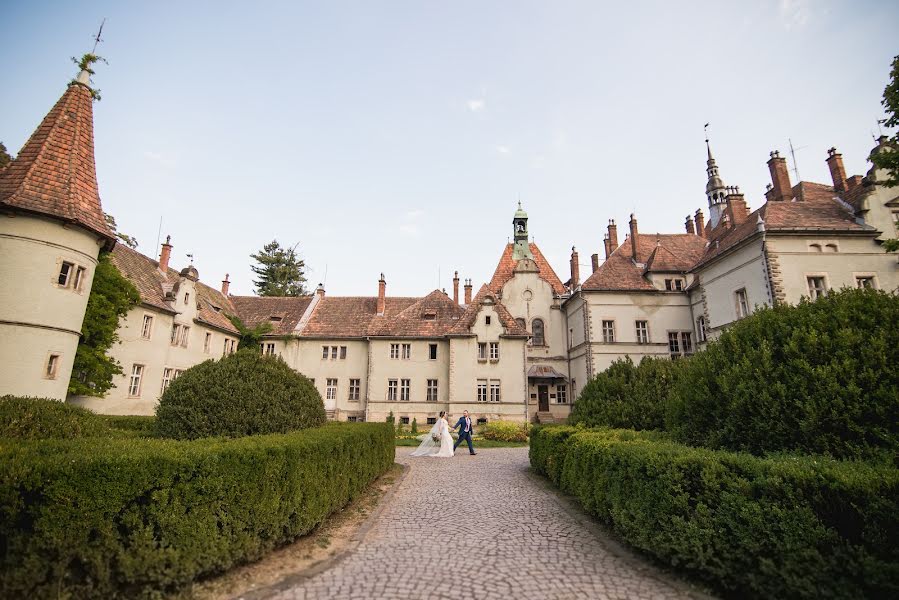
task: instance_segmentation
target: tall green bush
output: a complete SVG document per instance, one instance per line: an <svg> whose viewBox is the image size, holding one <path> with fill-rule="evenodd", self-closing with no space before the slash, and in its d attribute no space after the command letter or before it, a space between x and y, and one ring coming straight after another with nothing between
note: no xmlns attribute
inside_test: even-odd
<svg viewBox="0 0 899 600"><path fill-rule="evenodd" d="M575 496L587 510L605 522L633 546L712 584L726 597L783 598L894 598L899 596L899 549L894 540L899 527L899 471L889 465L792 456L760 458L747 454L694 448L664 440L658 432L588 431L571 427L546 427L532 432L531 466L550 477L564 491Z"/></svg>
<svg viewBox="0 0 899 600"><path fill-rule="evenodd" d="M717 340L688 361L673 388L665 426L678 440L692 445L746 451L756 454L784 450L829 454L836 457L856 458L884 454L895 458L899 452L899 297L876 290L847 290L810 302L759 309L753 316L736 323Z"/></svg>
<svg viewBox="0 0 899 600"><path fill-rule="evenodd" d="M322 425L327 420L321 396L309 379L293 370L279 356L264 356L253 348L235 353L218 361L206 361L183 372L167 389L161 398L156 411L156 423L159 436L180 439L192 439L214 436L234 437L259 434L280 433Z"/></svg>
<svg viewBox="0 0 899 600"><path fill-rule="evenodd" d="M52 399L27 397L7 396L0 397L0 437L20 439L64 439L108 435L109 429L102 417L86 409Z"/></svg>
<svg viewBox="0 0 899 600"><path fill-rule="evenodd" d="M331 512L343 507L394 462L393 430L383 423L340 424L289 433L231 439L215 438L190 441L102 438L32 441L0 446L0 598L157 598L176 592L200 577L227 570L237 564L258 559L268 551L311 531Z"/></svg>
<svg viewBox="0 0 899 600"><path fill-rule="evenodd" d="M670 388L675 376L675 372L683 361L672 361L666 358L655 358L645 357L635 366L629 355L613 362L610 367L596 376L584 387L573 408L568 420L570 424L582 424L589 427L605 426L640 430L664 428L665 407Z"/></svg>

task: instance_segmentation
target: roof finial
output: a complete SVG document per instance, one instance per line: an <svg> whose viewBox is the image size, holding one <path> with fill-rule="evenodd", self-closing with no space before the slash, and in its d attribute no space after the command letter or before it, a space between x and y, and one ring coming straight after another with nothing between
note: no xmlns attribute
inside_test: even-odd
<svg viewBox="0 0 899 600"><path fill-rule="evenodd" d="M706 123L704 126L705 141L707 146L707 155L709 161L714 160L711 153L709 140L708 133L708 128L711 123Z"/></svg>

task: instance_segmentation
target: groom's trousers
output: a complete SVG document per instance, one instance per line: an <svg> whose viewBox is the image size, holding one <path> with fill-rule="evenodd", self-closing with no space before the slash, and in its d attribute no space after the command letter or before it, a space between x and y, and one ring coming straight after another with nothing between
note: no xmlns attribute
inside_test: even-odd
<svg viewBox="0 0 899 600"><path fill-rule="evenodd" d="M471 454L475 454L472 442L471 433L470 431L466 432L462 431L464 432L460 432L459 436L454 446L454 451L463 440L467 441L468 447Z"/></svg>

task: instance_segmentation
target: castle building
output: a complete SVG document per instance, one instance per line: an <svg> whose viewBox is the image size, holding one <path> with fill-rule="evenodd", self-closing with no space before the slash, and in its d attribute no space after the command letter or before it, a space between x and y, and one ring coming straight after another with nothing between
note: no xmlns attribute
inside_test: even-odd
<svg viewBox="0 0 899 600"><path fill-rule="evenodd" d="M382 420L392 413L401 423L432 423L441 409L456 415L467 409L481 420L550 421L564 419L584 385L620 357L686 357L758 307L818 297L842 286L899 290L898 257L884 252L881 241L896 236L899 225L899 189L882 186L886 174L874 170L847 178L840 154L832 147L826 156L833 183L790 182L785 160L773 151L767 164L772 178L764 203L753 212L737 187L726 186L707 142L707 223L701 209L686 218L683 233L643 233L632 213L622 242L614 218L606 226L603 252L592 255L592 271L581 283L579 254L572 246L569 279L563 283L530 235L528 214L519 205L512 218L513 240L504 247L491 280L475 291L471 279L465 279L461 299L458 272L454 274L452 297L437 289L420 298L388 296L385 274L378 279L376 296L331 297L321 285L309 296L280 298L230 295L227 274L218 289L202 283L194 265L170 266L172 243L168 237L154 259L115 242L101 209L94 166L91 93L87 72L80 74L45 118L15 160L0 173L0 278L18 285L0 287L0 393L64 399L99 251L103 250L140 292L140 303L120 322L119 341L109 352L124 368L105 397L69 397L68 401L109 414L152 414L160 396L184 369L235 352L241 335L232 318L251 328L267 323L272 329L261 338L260 352L277 355L314 382L332 420ZM882 137L874 152L893 151Z"/></svg>

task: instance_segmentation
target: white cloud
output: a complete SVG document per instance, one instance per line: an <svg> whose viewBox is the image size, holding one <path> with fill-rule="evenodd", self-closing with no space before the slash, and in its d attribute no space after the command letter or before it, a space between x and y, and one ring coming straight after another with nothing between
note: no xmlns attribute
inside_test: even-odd
<svg viewBox="0 0 899 600"><path fill-rule="evenodd" d="M486 106L486 103L484 99L472 99L468 100L466 104L469 111L474 112L480 112L484 110Z"/></svg>
<svg viewBox="0 0 899 600"><path fill-rule="evenodd" d="M499 145L495 147L496 152L500 154L509 154L511 151L510 147L509 147L505 145Z"/></svg>
<svg viewBox="0 0 899 600"><path fill-rule="evenodd" d="M810 14L810 4L808 0L780 0L779 11L781 19L785 28L790 29L797 27L803 27L808 21Z"/></svg>

